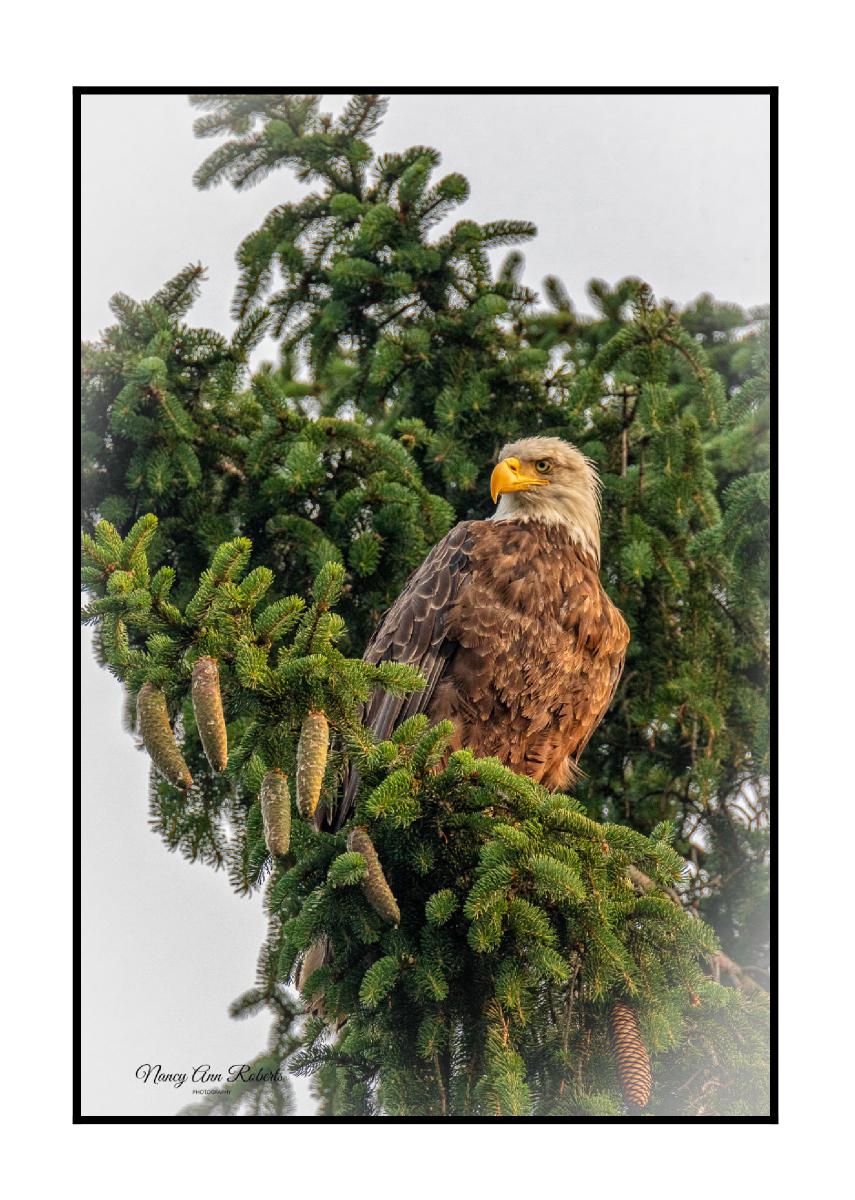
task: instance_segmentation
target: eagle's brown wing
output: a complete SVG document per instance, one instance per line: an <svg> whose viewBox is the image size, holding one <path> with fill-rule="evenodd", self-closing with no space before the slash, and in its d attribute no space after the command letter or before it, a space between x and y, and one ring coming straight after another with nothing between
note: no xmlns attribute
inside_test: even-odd
<svg viewBox="0 0 855 1200"><path fill-rule="evenodd" d="M621 614L607 601L611 610L610 635L607 645L602 648L600 660L603 665L600 674L600 690L592 698L589 729L572 754L573 763L578 763L579 758L610 707L623 674L627 646L629 639L629 630Z"/></svg>
<svg viewBox="0 0 855 1200"><path fill-rule="evenodd" d="M366 707L362 720L379 740L387 739L395 727L409 717L427 710L447 662L456 645L445 638L445 623L447 608L456 598L469 561L468 554L472 542L471 522L460 522L440 541L406 583L401 594L386 614L363 655L364 660L374 664L389 660L414 666L426 677L426 684L422 689L407 696L396 696L377 688ZM349 767L344 780L341 803L331 822L333 830L340 828L352 809L359 782L358 772Z"/></svg>

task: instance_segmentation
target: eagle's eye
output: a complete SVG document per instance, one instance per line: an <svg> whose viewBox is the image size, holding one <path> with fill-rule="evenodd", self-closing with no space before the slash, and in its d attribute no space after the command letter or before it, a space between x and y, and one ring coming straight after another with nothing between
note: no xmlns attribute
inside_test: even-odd
<svg viewBox="0 0 855 1200"><path fill-rule="evenodd" d="M548 474L552 471L553 465L551 461L547 459L542 459L535 462L535 467L538 473L543 474Z"/></svg>

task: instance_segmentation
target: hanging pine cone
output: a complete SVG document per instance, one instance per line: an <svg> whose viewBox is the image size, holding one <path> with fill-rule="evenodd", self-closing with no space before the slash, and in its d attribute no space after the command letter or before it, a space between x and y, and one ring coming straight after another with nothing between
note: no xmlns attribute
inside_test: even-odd
<svg viewBox="0 0 855 1200"><path fill-rule="evenodd" d="M175 740L169 720L166 698L163 692L147 681L140 689L137 699L137 710L139 729L144 745L155 767L174 786L187 790L194 784L191 773Z"/></svg>
<svg viewBox="0 0 855 1200"><path fill-rule="evenodd" d="M351 829L347 841L347 850L361 853L367 862L367 870L362 880L362 888L370 904L384 919L397 927L400 922L400 913L398 905L386 879L373 844L365 828L357 826Z"/></svg>
<svg viewBox="0 0 855 1200"><path fill-rule="evenodd" d="M638 1109L646 1107L650 1097L652 1082L650 1061L640 1032L637 1018L634 1008L623 1000L618 1000L612 1004L609 1014L609 1031L612 1050L623 1095L627 1104Z"/></svg>
<svg viewBox="0 0 855 1200"><path fill-rule="evenodd" d="M212 657L201 657L193 664L191 686L193 707L199 733L206 756L213 770L219 772L225 770L228 760L227 734L220 689L218 662Z"/></svg>
<svg viewBox="0 0 855 1200"><path fill-rule="evenodd" d="M260 790L260 801L265 839L265 843L270 854L274 856L283 856L287 854L290 846L291 818L291 800L287 776L277 767L265 773Z"/></svg>
<svg viewBox="0 0 855 1200"><path fill-rule="evenodd" d="M318 804L327 761L329 738L329 727L325 714L320 711L310 711L304 719L298 743L296 779L298 808L302 816L308 820L314 816Z"/></svg>

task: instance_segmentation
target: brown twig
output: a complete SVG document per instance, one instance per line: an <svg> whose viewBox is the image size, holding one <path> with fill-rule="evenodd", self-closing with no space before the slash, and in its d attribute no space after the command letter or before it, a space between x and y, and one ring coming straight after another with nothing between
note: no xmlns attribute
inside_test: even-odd
<svg viewBox="0 0 855 1200"><path fill-rule="evenodd" d="M443 1116L447 1116L447 1096L440 1064L438 1052L434 1050L433 1060L440 1099L440 1111Z"/></svg>

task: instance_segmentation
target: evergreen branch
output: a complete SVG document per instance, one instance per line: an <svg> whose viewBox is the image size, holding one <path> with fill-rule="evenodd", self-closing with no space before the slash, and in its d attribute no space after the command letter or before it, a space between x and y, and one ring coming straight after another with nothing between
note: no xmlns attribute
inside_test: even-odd
<svg viewBox="0 0 855 1200"><path fill-rule="evenodd" d="M709 958L711 973L717 978L723 972L732 978L736 987L748 996L767 991L763 987L755 982L748 973L746 968L742 968L723 952L720 950ZM664 891L670 901L683 912L687 912L690 917L697 919L698 913L692 908L684 908L678 892L670 888L663 888L633 865L629 865L626 872L632 881L642 892Z"/></svg>

